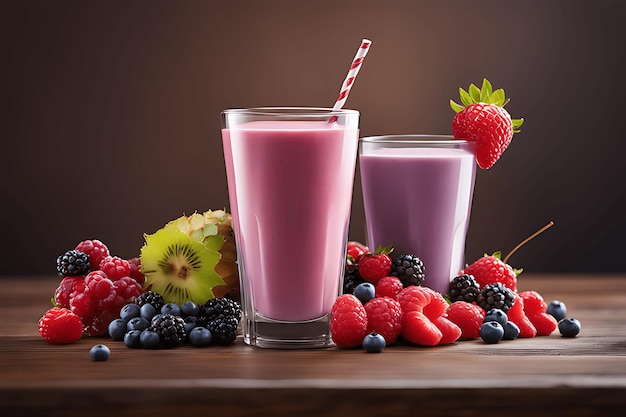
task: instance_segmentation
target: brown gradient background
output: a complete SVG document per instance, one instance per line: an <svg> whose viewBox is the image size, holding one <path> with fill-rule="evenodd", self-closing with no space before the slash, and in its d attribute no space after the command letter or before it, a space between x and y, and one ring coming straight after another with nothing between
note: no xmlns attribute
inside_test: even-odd
<svg viewBox="0 0 626 417"><path fill-rule="evenodd" d="M2 1L2 129L0 274L33 273L54 274L55 257L85 238L100 238L120 257L136 256L143 242L143 233L151 233L184 212L229 207L220 133L220 110L233 107L285 105L331 107L362 37L374 42L345 107L360 110L362 135L394 133L449 133L453 114L447 100L458 96L458 87L489 78L496 87L504 87L511 100L506 109L527 121L496 167L478 174L467 246L467 261L494 250L507 250L552 219L556 225L512 257L511 263L532 272L624 272L624 141L623 112L626 2L617 0L444 1L278 1L114 1ZM364 222L359 177L357 172L350 238L364 241Z"/></svg>

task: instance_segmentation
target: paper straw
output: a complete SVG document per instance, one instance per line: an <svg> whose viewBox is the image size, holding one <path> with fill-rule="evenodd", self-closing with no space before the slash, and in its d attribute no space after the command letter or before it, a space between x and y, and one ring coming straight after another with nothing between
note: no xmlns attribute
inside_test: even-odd
<svg viewBox="0 0 626 417"><path fill-rule="evenodd" d="M342 85L339 95L335 104L332 110L338 110L342 108L354 83L354 81L362 65L362 63L369 50L371 43L371 41L367 39L363 39L353 61L346 77Z"/></svg>

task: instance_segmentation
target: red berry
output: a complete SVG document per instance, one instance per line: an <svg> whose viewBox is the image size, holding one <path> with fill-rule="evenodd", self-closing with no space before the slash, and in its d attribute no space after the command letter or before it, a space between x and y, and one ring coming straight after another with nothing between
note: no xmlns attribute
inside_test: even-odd
<svg viewBox="0 0 626 417"><path fill-rule="evenodd" d="M359 258L369 252L369 248L359 242L353 241L349 241L347 245L347 255L351 257L354 261L358 262Z"/></svg>
<svg viewBox="0 0 626 417"><path fill-rule="evenodd" d="M337 298L332 306L331 313L330 329L333 342L339 347L346 348L360 346L367 333L367 314L364 307L357 297L351 294L344 294Z"/></svg>
<svg viewBox="0 0 626 417"><path fill-rule="evenodd" d="M531 338L537 336L537 331L533 324L528 318L524 312L524 300L516 293L515 301L507 313L508 320L516 324L520 330L518 337L523 338Z"/></svg>
<svg viewBox="0 0 626 417"><path fill-rule="evenodd" d="M136 298L140 296L143 292L142 286L133 278L129 277L124 277L120 279L113 282L116 292L118 296L124 299L125 303L132 301Z"/></svg>
<svg viewBox="0 0 626 417"><path fill-rule="evenodd" d="M48 343L55 344L66 344L75 342L81 338L83 330L83 326L80 317L65 308L53 307L46 312L40 319L38 323L38 330L40 334Z"/></svg>
<svg viewBox="0 0 626 417"><path fill-rule="evenodd" d="M422 312L431 320L442 315L449 306L441 294L427 287L415 286L407 286L396 297L405 313L409 311L417 311Z"/></svg>
<svg viewBox="0 0 626 417"><path fill-rule="evenodd" d="M99 265L99 269L105 273L107 277L113 281L120 279L120 278L130 276L131 271L131 267L130 262L126 260L115 256L108 256L102 259Z"/></svg>
<svg viewBox="0 0 626 417"><path fill-rule="evenodd" d="M547 306L542 296L537 291L525 291L518 294L523 300L524 312L537 331L537 336L545 336L549 335L557 328L558 324L555 318L546 312Z"/></svg>
<svg viewBox="0 0 626 417"><path fill-rule="evenodd" d="M475 339L480 337L480 328L483 322L486 313L485 310L475 304L470 303L463 301L458 301L453 303L448 307L446 312L447 318L458 326L461 330L461 334L460 338L467 340L470 339Z"/></svg>
<svg viewBox="0 0 626 417"><path fill-rule="evenodd" d="M454 342L459 339L462 334L461 328L457 325L444 316L440 316L432 320L433 324L441 331L442 337L438 343L438 345L450 344Z"/></svg>
<svg viewBox="0 0 626 417"><path fill-rule="evenodd" d="M366 254L361 257L358 263L358 271L360 276L365 280L374 284L375 284L382 278L388 276L391 272L391 267L392 259L386 254Z"/></svg>
<svg viewBox="0 0 626 417"><path fill-rule="evenodd" d="M394 343L402 330L402 322L403 312L399 302L394 299L387 297L380 297L369 300L364 306L367 314L367 333L374 331L383 336L387 345Z"/></svg>
<svg viewBox="0 0 626 417"><path fill-rule="evenodd" d="M416 310L412 310L404 313L403 326L402 334L403 338L414 344L425 346L436 346L442 340L443 334L435 324L421 312Z"/></svg>
<svg viewBox="0 0 626 417"><path fill-rule="evenodd" d="M140 258L136 257L128 260L130 265L130 272L129 276L133 278L142 286L145 282L145 276L141 271L141 265Z"/></svg>
<svg viewBox="0 0 626 417"><path fill-rule="evenodd" d="M84 291L85 285L83 276L68 276L63 278L55 291L54 297L54 301L57 307L70 308L70 300L76 293L80 293Z"/></svg>
<svg viewBox="0 0 626 417"><path fill-rule="evenodd" d="M468 274L473 276L475 280L481 288L489 284L500 282L506 287L513 291L517 291L517 282L516 273L510 265L506 264L496 257L491 255L480 258L460 272L460 274Z"/></svg>
<svg viewBox="0 0 626 417"><path fill-rule="evenodd" d="M511 142L514 133L518 132L523 123L523 119L517 119L513 120L504 107L508 101L502 89L493 91L491 83L484 79L480 90L475 84L470 85L469 92L460 89L462 106L452 101L450 103L452 108L456 113L452 123L452 131L455 138L476 142L475 157L478 164L482 169L487 169L494 165Z"/></svg>
<svg viewBox="0 0 626 417"><path fill-rule="evenodd" d="M86 240L82 241L76 246L75 250L79 250L85 253L89 256L91 270L97 270L103 258L104 258L110 254L107 246L99 240L94 239L92 240Z"/></svg>
<svg viewBox="0 0 626 417"><path fill-rule="evenodd" d="M456 114L453 120L452 127L452 132L455 138L476 142L475 157L478 164L482 169L487 169L494 165L511 142L513 135L513 127L511 117L507 111L503 108L493 104L478 103L476 104L471 104Z"/></svg>
<svg viewBox="0 0 626 417"><path fill-rule="evenodd" d="M397 295L404 287L400 279L394 276L388 276L380 279L377 283L375 287L375 297L381 297L386 296L395 299Z"/></svg>

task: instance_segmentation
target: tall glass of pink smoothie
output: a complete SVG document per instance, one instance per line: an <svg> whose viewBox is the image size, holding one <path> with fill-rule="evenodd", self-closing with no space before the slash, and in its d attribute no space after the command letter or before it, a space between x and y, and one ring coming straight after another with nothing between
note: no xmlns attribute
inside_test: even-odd
<svg viewBox="0 0 626 417"><path fill-rule="evenodd" d="M398 135L390 136L367 137L360 140L359 160L366 224L368 246L372 248L393 245L392 258L404 254L413 254L421 259L425 268L425 279L422 285L443 293L448 292L451 279L457 275L464 262L465 242L469 223L476 168L473 143L448 136L426 135Z"/></svg>
<svg viewBox="0 0 626 417"><path fill-rule="evenodd" d="M231 209L238 251L238 261L243 310L242 329L245 343L259 347L292 348L322 347L332 345L329 329L329 312L342 287L355 168L357 156L359 112L352 110L337 110L309 108L256 108L227 110L222 113L222 134Z"/></svg>

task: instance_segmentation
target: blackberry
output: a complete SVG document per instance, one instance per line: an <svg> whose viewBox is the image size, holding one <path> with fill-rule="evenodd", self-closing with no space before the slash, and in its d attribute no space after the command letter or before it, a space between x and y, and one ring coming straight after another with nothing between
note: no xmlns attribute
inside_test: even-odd
<svg viewBox="0 0 626 417"><path fill-rule="evenodd" d="M510 308L513 304L515 299L515 294L509 289L499 282L494 282L496 283L489 284L483 287L477 298L477 304L486 311L488 311L494 308L499 309L507 313Z"/></svg>
<svg viewBox="0 0 626 417"><path fill-rule="evenodd" d="M161 344L165 347L172 347L180 344L185 340L187 336L184 325L184 321L181 317L168 314L164 314L152 320L151 327L155 332L159 334Z"/></svg>
<svg viewBox="0 0 626 417"><path fill-rule="evenodd" d="M352 294L357 286L362 283L366 282L358 273L357 269L353 267L349 267L351 268L346 268L344 276L343 290L343 294Z"/></svg>
<svg viewBox="0 0 626 417"><path fill-rule="evenodd" d="M471 303L476 301L480 292L479 286L473 276L468 274L464 274L456 277L450 282L449 292L450 298L452 302L459 301L463 301Z"/></svg>
<svg viewBox="0 0 626 417"><path fill-rule="evenodd" d="M58 275L62 278L69 276L82 276L87 274L90 270L89 256L84 252L76 250L69 250L57 258L57 269Z"/></svg>
<svg viewBox="0 0 626 417"><path fill-rule="evenodd" d="M238 302L232 299L223 297L225 298L217 298L209 299L205 304L201 306L197 319L197 325L208 328L208 324L212 321L226 317L233 317L237 323L241 320L241 308Z"/></svg>
<svg viewBox="0 0 626 417"><path fill-rule="evenodd" d="M160 312L165 303L162 295L152 291L146 291L140 295L137 299L137 304L141 307L144 305L149 304L153 306L156 312Z"/></svg>
<svg viewBox="0 0 626 417"><path fill-rule="evenodd" d="M210 332L212 336L212 340L220 344L226 345L235 341L237 334L238 320L232 316L223 316L216 319L209 321L206 327Z"/></svg>
<svg viewBox="0 0 626 417"><path fill-rule="evenodd" d="M425 278L425 268L421 259L416 256L408 254L404 254L395 258L391 265L392 269L391 275L399 278L405 288L406 287L412 285L420 286L423 282Z"/></svg>

